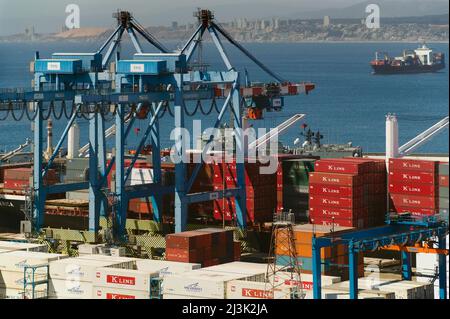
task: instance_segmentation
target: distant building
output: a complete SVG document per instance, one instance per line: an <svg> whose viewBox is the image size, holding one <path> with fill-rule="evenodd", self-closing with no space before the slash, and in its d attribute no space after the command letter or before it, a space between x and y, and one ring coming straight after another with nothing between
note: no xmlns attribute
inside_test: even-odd
<svg viewBox="0 0 450 319"><path fill-rule="evenodd" d="M325 28L330 26L331 22L330 16L324 16L323 21L323 27L325 27Z"/></svg>
<svg viewBox="0 0 450 319"><path fill-rule="evenodd" d="M278 18L274 18L273 21L273 27L275 30L279 29L280 25L280 19Z"/></svg>
<svg viewBox="0 0 450 319"><path fill-rule="evenodd" d="M178 22L174 21L172 23L172 29L176 30L177 28L178 30Z"/></svg>
<svg viewBox="0 0 450 319"><path fill-rule="evenodd" d="M35 27L33 26L29 27L28 26L25 30L25 34L26 38L30 40L34 40L35 38L36 33L35 32Z"/></svg>

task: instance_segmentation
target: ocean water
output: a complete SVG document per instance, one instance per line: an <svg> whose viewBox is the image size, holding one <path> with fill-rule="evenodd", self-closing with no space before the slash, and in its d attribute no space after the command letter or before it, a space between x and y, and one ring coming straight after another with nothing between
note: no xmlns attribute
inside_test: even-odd
<svg viewBox="0 0 450 319"><path fill-rule="evenodd" d="M431 74L375 76L371 74L369 63L377 50L386 51L393 55L399 55L403 49L413 49L417 47L417 43L278 43L276 44L244 44L250 51L274 71L284 78L293 82L310 81L316 83L316 89L307 96L288 97L285 101L286 106L281 113L266 113L265 119L252 123L254 127L273 127L297 113L307 114L303 122L314 130L320 130L324 136L324 143L352 143L363 147L365 152L383 152L385 147L385 114L394 113L399 116L400 144L404 143L426 129L449 113L449 80L448 67L442 72ZM93 52L101 44L92 42L0 44L0 88L13 87L30 87L32 76L29 72L29 62L33 59L35 51L40 51L41 57L49 57L52 52ZM11 120L0 121L0 151L13 149L31 135L31 125L28 121L15 122ZM240 72L247 68L251 81L271 81L270 77L234 48L225 46L233 64ZM449 150L448 129L417 150L421 152L445 153ZM205 44L203 49L205 58L203 62L210 64L210 69L225 69L218 53L211 44ZM161 139L163 146L168 147L174 143L169 138L174 119L167 114L161 121ZM300 123L283 135L281 139L285 144L291 145L301 132ZM127 142L127 148L135 148L146 124L141 122L136 124L141 133L134 130ZM186 118L186 126L192 129L192 119L202 119L202 127L206 128L213 125L216 114L205 117ZM449 44L429 44L434 50L444 52L448 63ZM82 120L78 123L82 128L82 143L87 141L87 122ZM60 120L55 123L55 138L63 130L66 120ZM125 59L132 52L130 43L124 42L122 55ZM173 43L168 46L177 47L182 43ZM152 48L146 48L150 53ZM225 120L231 119L226 115Z"/></svg>

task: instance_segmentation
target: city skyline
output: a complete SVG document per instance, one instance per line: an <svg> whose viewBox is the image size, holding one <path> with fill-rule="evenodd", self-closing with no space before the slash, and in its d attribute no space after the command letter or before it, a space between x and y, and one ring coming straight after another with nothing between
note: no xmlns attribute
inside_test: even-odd
<svg viewBox="0 0 450 319"><path fill-rule="evenodd" d="M250 0L246 1L228 0L225 5L223 0L189 0L180 5L180 0L154 0L150 5L148 1L140 0L130 0L125 5L122 1L116 0L92 2L87 0L67 1L43 0L38 3L21 0L14 1L0 0L0 36L23 33L26 28L34 27L37 33L52 33L59 32L64 25L67 15L65 11L66 6L72 3L79 5L81 13L81 27L99 27L110 28L114 26L114 21L111 16L112 12L120 8L137 13L138 20L146 26L170 26L174 20L181 24L194 23L192 13L196 7L207 7L217 12L218 20L224 22L244 18L242 12L246 13L245 18L250 20L263 19L274 17L287 19L304 18L316 18L330 15L334 19L333 12L338 17L343 14L342 10L349 12L347 18L362 18L365 14L362 0L320 0L313 2L302 0L280 0L275 5L272 1L262 0ZM414 8L418 13L422 12L426 13L431 12L442 13L443 0L425 0L420 2L427 5L434 4L437 8L426 11L420 5ZM382 8L394 2L373 1L381 3ZM45 12L40 12L39 8L46 8ZM404 0L395 0L400 5ZM391 8L389 12L396 11Z"/></svg>

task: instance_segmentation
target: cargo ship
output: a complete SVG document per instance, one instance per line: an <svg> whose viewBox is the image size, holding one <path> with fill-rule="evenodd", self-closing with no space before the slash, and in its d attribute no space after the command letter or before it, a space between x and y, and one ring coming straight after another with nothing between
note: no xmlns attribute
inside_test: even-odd
<svg viewBox="0 0 450 319"><path fill-rule="evenodd" d="M386 52L376 52L375 59L370 62L370 64L373 70L373 74L403 74L426 73L430 73L437 72L445 68L445 55L441 52L433 53L433 50L424 45L414 50L405 50L401 56L397 57L390 57Z"/></svg>

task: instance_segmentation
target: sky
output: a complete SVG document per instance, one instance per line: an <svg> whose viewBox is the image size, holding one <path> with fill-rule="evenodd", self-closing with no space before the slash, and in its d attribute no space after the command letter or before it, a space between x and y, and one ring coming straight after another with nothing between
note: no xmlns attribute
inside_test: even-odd
<svg viewBox="0 0 450 319"><path fill-rule="evenodd" d="M40 0L36 1L24 0L0 0L0 35L22 33L26 27L34 26L37 33L47 33L60 31L64 24L67 16L65 9L68 4L78 4L81 12L81 27L114 27L114 21L111 13L120 8L133 12L142 25L162 25L169 26L173 21L177 21L181 24L194 21L192 14L196 7L206 7L216 11L216 15L219 21L228 21L234 18L249 18L284 17L289 16L296 12L304 12L334 8L346 7L365 1L363 0L261 0L133 0ZM422 0L422 2L430 2L439 0Z"/></svg>

